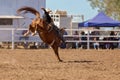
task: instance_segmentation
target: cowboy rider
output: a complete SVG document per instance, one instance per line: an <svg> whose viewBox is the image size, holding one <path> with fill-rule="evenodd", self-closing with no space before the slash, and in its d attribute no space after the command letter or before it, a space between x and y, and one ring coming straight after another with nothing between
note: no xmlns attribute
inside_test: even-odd
<svg viewBox="0 0 120 80"><path fill-rule="evenodd" d="M50 24L56 32L58 37L63 41L61 42L65 42L65 41L61 32L60 31L60 30L54 23L52 19L49 14L51 11L52 10L48 10L48 11L44 9L46 8L41 8L44 12L43 16L43 20L44 20L48 23L46 24Z"/></svg>

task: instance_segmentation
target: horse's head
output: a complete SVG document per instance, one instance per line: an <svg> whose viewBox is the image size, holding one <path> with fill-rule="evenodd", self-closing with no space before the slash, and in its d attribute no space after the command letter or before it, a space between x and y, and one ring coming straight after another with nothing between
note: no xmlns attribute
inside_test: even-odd
<svg viewBox="0 0 120 80"><path fill-rule="evenodd" d="M23 35L26 36L30 34L31 31L32 35L35 35L37 28L36 20L37 21L35 18L29 26L29 30Z"/></svg>
<svg viewBox="0 0 120 80"><path fill-rule="evenodd" d="M34 21L32 21L33 22L29 25L29 29L33 34L36 30L36 25Z"/></svg>
<svg viewBox="0 0 120 80"><path fill-rule="evenodd" d="M51 26L52 25L48 25L44 20L40 18L37 18L32 21L32 22L29 26L29 28L28 32L23 35L27 36L31 31L33 36L34 34L35 36L36 30L39 34L39 32L46 32L44 33L48 32L48 31Z"/></svg>

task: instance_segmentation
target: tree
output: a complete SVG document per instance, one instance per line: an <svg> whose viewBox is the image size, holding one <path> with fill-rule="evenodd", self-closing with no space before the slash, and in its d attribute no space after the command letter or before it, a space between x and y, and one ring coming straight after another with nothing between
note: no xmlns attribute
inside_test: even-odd
<svg viewBox="0 0 120 80"><path fill-rule="evenodd" d="M88 0L90 3L92 7L93 8L97 8L99 12L100 11L103 11L108 15L114 18L115 19L116 19L120 20L120 0Z"/></svg>

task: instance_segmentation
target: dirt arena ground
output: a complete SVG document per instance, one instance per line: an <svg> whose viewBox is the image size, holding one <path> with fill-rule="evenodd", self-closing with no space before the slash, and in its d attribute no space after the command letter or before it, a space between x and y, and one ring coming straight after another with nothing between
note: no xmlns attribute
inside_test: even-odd
<svg viewBox="0 0 120 80"><path fill-rule="evenodd" d="M17 49L13 50L9 49L0 49L0 80L120 80L120 51L119 49L113 50L94 50L70 49L61 49L59 50L61 59L65 60L63 61L65 62L58 62L54 54L52 49L36 49L38 50L33 49L29 50L30 49L24 50L26 49Z"/></svg>

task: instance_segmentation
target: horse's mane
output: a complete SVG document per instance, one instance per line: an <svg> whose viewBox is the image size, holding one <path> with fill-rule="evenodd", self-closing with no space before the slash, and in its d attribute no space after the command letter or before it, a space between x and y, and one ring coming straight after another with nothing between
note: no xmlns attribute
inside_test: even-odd
<svg viewBox="0 0 120 80"><path fill-rule="evenodd" d="M28 13L29 12L37 16L36 17L36 18L40 18L40 13L35 9L34 8L25 6L26 7L19 8L17 11L17 13L19 13L23 11L25 11L22 13Z"/></svg>

